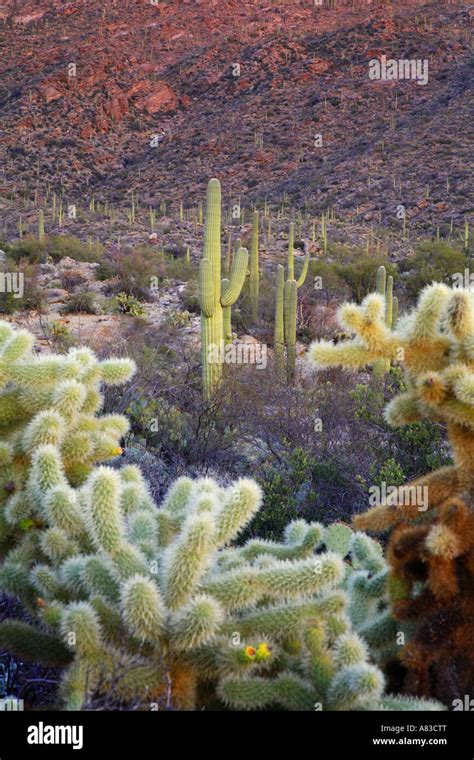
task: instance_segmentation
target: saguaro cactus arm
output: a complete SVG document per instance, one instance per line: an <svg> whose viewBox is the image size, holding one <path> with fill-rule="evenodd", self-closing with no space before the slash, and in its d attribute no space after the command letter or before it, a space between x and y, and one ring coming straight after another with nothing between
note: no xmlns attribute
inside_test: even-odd
<svg viewBox="0 0 474 760"><path fill-rule="evenodd" d="M249 255L247 249L241 247L234 257L229 279L227 284L221 295L221 305L225 307L233 305L239 296L245 280L248 265Z"/></svg>
<svg viewBox="0 0 474 760"><path fill-rule="evenodd" d="M310 258L310 256L309 252L305 254L305 258L303 262L303 266L300 274L297 280L297 288L300 288L305 282L307 276Z"/></svg>

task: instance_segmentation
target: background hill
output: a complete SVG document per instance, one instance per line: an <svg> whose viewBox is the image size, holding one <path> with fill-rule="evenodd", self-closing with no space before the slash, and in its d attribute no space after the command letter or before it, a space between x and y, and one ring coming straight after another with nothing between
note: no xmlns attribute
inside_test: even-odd
<svg viewBox="0 0 474 760"><path fill-rule="evenodd" d="M0 9L0 30L4 51L0 63L1 193L25 196L48 185L76 200L90 194L119 203L136 191L145 205L195 203L202 198L208 177L219 176L229 202L240 196L249 202L279 202L284 194L295 207L307 206L313 213L331 208L348 219L394 225L397 204L405 204L411 226L429 230L439 224L460 224L472 213L473 201L469 194L469 146L472 142L472 54L469 47L473 10L469 2L332 2L249 0L138 1L89 3L42 0L35 2L4 2ZM429 83L423 87L412 81L379 82L369 80L368 61L382 55L429 60ZM322 147L314 146L317 134L322 135Z"/></svg>

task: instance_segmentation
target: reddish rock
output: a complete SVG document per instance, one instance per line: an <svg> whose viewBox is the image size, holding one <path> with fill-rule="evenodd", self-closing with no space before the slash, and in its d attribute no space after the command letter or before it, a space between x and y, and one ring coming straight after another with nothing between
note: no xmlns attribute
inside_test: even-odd
<svg viewBox="0 0 474 760"><path fill-rule="evenodd" d="M178 104L178 99L171 87L165 82L161 81L154 84L153 88L149 95L136 101L135 105L139 110L143 110L150 114L154 114L160 111L166 112L177 109Z"/></svg>
<svg viewBox="0 0 474 760"><path fill-rule="evenodd" d="M127 98L133 98L139 95L148 94L151 88L151 82L148 80L141 80L137 82L131 87L127 90L126 94Z"/></svg>
<svg viewBox="0 0 474 760"><path fill-rule="evenodd" d="M104 104L104 113L109 117L116 122L120 122L128 112L128 100L122 93L118 93Z"/></svg>
<svg viewBox="0 0 474 760"><path fill-rule="evenodd" d="M323 73L329 69L331 65L329 61L322 59L314 59L308 63L308 69L313 73L319 74Z"/></svg>
<svg viewBox="0 0 474 760"><path fill-rule="evenodd" d="M95 132L94 128L90 124L86 124L81 128L80 133L80 137L84 139L90 139L90 138Z"/></svg>
<svg viewBox="0 0 474 760"><path fill-rule="evenodd" d="M34 122L32 116L28 116L18 121L16 126L18 130L29 129L32 127Z"/></svg>
<svg viewBox="0 0 474 760"><path fill-rule="evenodd" d="M39 20L45 15L46 10L40 10L33 12L29 13L25 13L14 16L13 20L14 24L19 25L29 25L29 24Z"/></svg>
<svg viewBox="0 0 474 760"><path fill-rule="evenodd" d="M44 99L48 103L63 97L63 94L57 85L45 83L38 85L38 90L40 94Z"/></svg>

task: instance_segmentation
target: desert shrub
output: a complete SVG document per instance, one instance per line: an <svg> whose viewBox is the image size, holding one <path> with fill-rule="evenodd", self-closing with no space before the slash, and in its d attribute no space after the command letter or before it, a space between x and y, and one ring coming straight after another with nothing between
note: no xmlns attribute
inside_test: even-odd
<svg viewBox="0 0 474 760"><path fill-rule="evenodd" d="M60 310L62 314L80 313L93 314L98 314L100 310L96 300L96 294L91 291L82 291L72 295Z"/></svg>
<svg viewBox="0 0 474 760"><path fill-rule="evenodd" d="M424 241L416 247L415 255L400 262L399 267L401 272L410 273L404 279L406 292L413 301L417 294L424 286L433 282L444 282L449 285L453 284L452 275L456 273L463 273L466 265L465 255L459 248L442 241Z"/></svg>
<svg viewBox="0 0 474 760"><path fill-rule="evenodd" d="M380 382L358 383L350 392L351 399L355 402L354 417L367 426L367 432L373 431L366 440L366 446L370 446L372 459L368 481L369 485L378 484L381 472L388 476L387 485L397 485L408 478L414 478L429 469L437 468L450 463L449 452L445 440L443 428L437 423L421 420L401 428L390 428L383 417L383 409L390 398L396 393L401 393L407 390L399 367L392 367L389 374ZM377 438L372 435L378 431L384 431L384 443Z"/></svg>
<svg viewBox="0 0 474 760"><path fill-rule="evenodd" d="M66 269L60 273L60 281L61 287L69 292L72 291L79 286L83 286L87 285L88 281L82 272L78 269Z"/></svg>
<svg viewBox="0 0 474 760"><path fill-rule="evenodd" d="M166 315L165 322L172 327L180 329L190 326L190 312L174 309L169 311Z"/></svg>
<svg viewBox="0 0 474 760"><path fill-rule="evenodd" d="M116 310L120 313L129 315L138 318L145 318L147 313L144 307L137 298L124 292L120 292L115 298Z"/></svg>
<svg viewBox="0 0 474 760"><path fill-rule="evenodd" d="M342 263L337 262L334 267L335 273L340 279L349 289L351 298L359 302L369 293L373 291L378 268L382 265L386 266L387 275L395 276L396 272L396 268L392 265L387 263L386 258L379 256L367 256L365 252L358 250L354 252L350 261Z"/></svg>
<svg viewBox="0 0 474 760"><path fill-rule="evenodd" d="M314 459L301 448L297 448L289 454L284 455L281 463L264 468L258 480L264 495L265 508L255 516L248 529L248 535L258 536L272 540L281 538L287 522L299 518L308 513L311 499L314 495L311 491L311 470L315 463Z"/></svg>
<svg viewBox="0 0 474 760"><path fill-rule="evenodd" d="M77 261L92 262L97 262L104 255L104 249L99 241L85 243L76 237L68 235L58 235L56 236L50 236L46 238L46 253L55 261L60 261L62 258L69 257Z"/></svg>
<svg viewBox="0 0 474 760"><path fill-rule="evenodd" d="M185 256L186 252L186 245L182 242L173 242L165 244L164 248L164 252L167 256L171 256L177 259Z"/></svg>
<svg viewBox="0 0 474 760"><path fill-rule="evenodd" d="M24 236L23 238L11 244L7 243L4 247L4 249L7 254L12 260L16 261L24 259L33 264L39 263L45 260L46 256L46 247L45 242L41 242L33 236Z"/></svg>
<svg viewBox="0 0 474 760"><path fill-rule="evenodd" d="M76 340L74 335L65 323L58 319L46 320L41 323L43 334L49 345L51 350L60 353L65 353L70 349L75 346Z"/></svg>
<svg viewBox="0 0 474 760"><path fill-rule="evenodd" d="M154 398L147 396L140 396L132 401L126 410L127 415L131 424L130 432L132 437L136 438L148 448L153 449L159 456L166 456L171 458L176 451L184 452L188 446L192 430L190 424L190 414L182 411L164 397Z"/></svg>
<svg viewBox="0 0 474 760"><path fill-rule="evenodd" d="M176 280L186 282L193 280L197 281L197 271L190 263L188 264L184 258L177 258L166 261L164 268L164 272L166 277L172 280Z"/></svg>
<svg viewBox="0 0 474 760"><path fill-rule="evenodd" d="M48 256L56 263L66 256L78 261L95 262L101 258L104 252L103 246L98 242L92 244L86 244L78 238L70 235L47 236L42 242L32 236L26 236L12 244L8 245L5 250L8 255L15 260L24 258L34 264L44 262Z"/></svg>
<svg viewBox="0 0 474 760"><path fill-rule="evenodd" d="M1 289L0 296L0 313L9 314L22 310L35 310L42 311L44 307L44 299L43 292L38 283L38 275L36 266L30 263L27 259L22 259L17 261L10 258L0 264ZM17 295L10 289L10 277L15 277L17 280L11 280L13 285L16 281ZM20 283L19 276L22 276L23 290L22 294L18 287Z"/></svg>
<svg viewBox="0 0 474 760"><path fill-rule="evenodd" d="M197 280L191 279L187 282L186 286L181 295L182 302L184 307L189 313L200 314L199 287Z"/></svg>
<svg viewBox="0 0 474 760"><path fill-rule="evenodd" d="M323 259L319 259L311 261L308 277L310 282L312 278L313 287L307 288L312 294L315 302L323 302L327 304L336 299L348 297L350 294L349 287L340 275L338 271L338 265Z"/></svg>
<svg viewBox="0 0 474 760"><path fill-rule="evenodd" d="M126 294L143 300L149 298L150 288L153 282L152 278L162 274L163 266L160 262L156 250L149 246L138 246L134 248L120 248L109 252L100 264L97 275L99 280L115 279L112 289L115 293L122 292Z"/></svg>

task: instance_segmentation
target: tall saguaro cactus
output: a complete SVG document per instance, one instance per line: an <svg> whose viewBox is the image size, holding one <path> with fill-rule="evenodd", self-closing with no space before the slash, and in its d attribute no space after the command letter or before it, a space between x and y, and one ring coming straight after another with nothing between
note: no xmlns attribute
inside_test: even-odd
<svg viewBox="0 0 474 760"><path fill-rule="evenodd" d="M398 318L398 299L393 296L393 277L386 274L386 269L383 265L378 268L376 278L376 292L385 298L385 323L388 329L393 329L396 325ZM381 360L374 363L374 374L381 375L390 369L390 361Z"/></svg>
<svg viewBox="0 0 474 760"><path fill-rule="evenodd" d="M45 230L44 213L42 209L41 208L38 212L38 238L40 242L43 242L45 238Z"/></svg>
<svg viewBox="0 0 474 760"><path fill-rule="evenodd" d="M287 374L289 383L293 382L295 372L296 356L296 334L297 312L297 284L294 279L286 281L284 299L285 317L284 321L285 325L285 334L287 349Z"/></svg>
<svg viewBox="0 0 474 760"><path fill-rule="evenodd" d="M252 237L250 261L250 300L252 321L257 323L258 317L259 289L259 212L254 210L252 222Z"/></svg>
<svg viewBox="0 0 474 760"><path fill-rule="evenodd" d="M221 191L220 182L216 179L210 179L207 190L205 223L204 232L204 248L199 271L199 279L201 314L201 351L203 386L204 393L208 398L219 384L222 374L222 356L224 344L224 320L223 309L230 308L236 301L239 296L246 276L248 264L248 251L241 247L235 255L228 280L221 282ZM230 320L227 314L227 327Z"/></svg>
<svg viewBox="0 0 474 760"><path fill-rule="evenodd" d="M284 267L278 264L277 272L276 291L275 314L274 337L274 346L276 363L279 368L283 367L285 342L284 323L284 289L285 285L284 276Z"/></svg>
<svg viewBox="0 0 474 760"><path fill-rule="evenodd" d="M297 280L295 279L294 262L294 223L290 223L289 232L288 261L288 277L283 287L278 278L284 279L283 267L279 268L277 274L276 305L275 334L275 351L277 359L282 354L277 338L280 334L279 330L280 318L284 328L284 339L287 349L287 370L288 382L293 382L295 373L296 351L297 298L297 291L305 282L308 270L310 255L306 254L301 272Z"/></svg>
<svg viewBox="0 0 474 760"><path fill-rule="evenodd" d="M289 226L288 254L288 279L294 279L294 229L295 225L292 221Z"/></svg>

